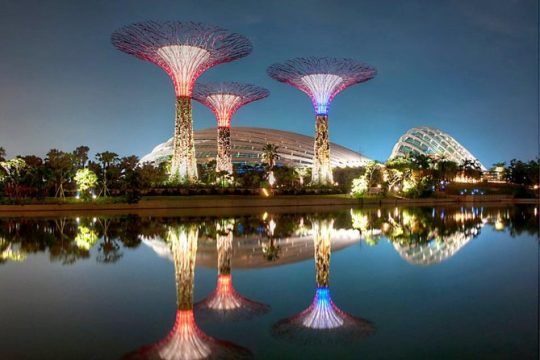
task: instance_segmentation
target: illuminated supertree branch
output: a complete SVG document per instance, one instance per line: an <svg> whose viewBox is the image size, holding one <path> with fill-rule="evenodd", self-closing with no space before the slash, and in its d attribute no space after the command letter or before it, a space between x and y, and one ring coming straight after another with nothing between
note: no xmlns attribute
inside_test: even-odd
<svg viewBox="0 0 540 360"><path fill-rule="evenodd" d="M240 35L221 28L192 22L161 22L147 21L124 26L112 34L112 42L115 47L122 51L144 60L151 62L162 68L172 79L176 95L176 116L175 133L173 143L173 155L171 167L171 177L186 181L196 180L197 174L193 134L191 99L193 87L196 80L204 71L218 64L232 61L245 56L251 52L252 46L248 39Z"/></svg>
<svg viewBox="0 0 540 360"><path fill-rule="evenodd" d="M296 315L280 321L273 326L273 331L276 335L304 341L323 341L330 340L332 335L339 341L352 339L352 340L371 335L374 331L374 326L370 321L351 315L339 309L333 302L330 295L329 282L329 272L331 248L330 244L333 228L333 221L319 220L313 220L314 246L314 255L316 267L316 279L317 287L312 303L307 309Z"/></svg>
<svg viewBox="0 0 540 360"><path fill-rule="evenodd" d="M350 86L370 80L376 75L376 70L371 66L349 59L345 59L321 57L308 57L306 58L297 58L270 66L267 71L268 75L278 81L286 83L295 87L307 94L311 98L316 114L316 133L314 147L314 161L312 175L312 182L320 184L333 184L333 179L329 153L330 153L328 135L328 114L330 103L339 92Z"/></svg>
<svg viewBox="0 0 540 360"><path fill-rule="evenodd" d="M202 315L206 317L217 317L220 319L237 320L243 318L248 318L252 316L265 313L269 311L268 305L252 301L242 296L234 289L231 272L232 248L233 233L232 230L232 223L227 224L223 221L218 227L217 243L218 263L218 278L216 288L210 296L195 305L196 310L200 310Z"/></svg>
<svg viewBox="0 0 540 360"><path fill-rule="evenodd" d="M177 308L175 324L169 333L165 338L154 344L146 346L135 352L128 355L127 358L134 359L181 359L185 360L198 359L238 359L251 358L251 351L226 341L217 340L205 334L196 324L193 311L193 290L198 231L196 225L182 225L177 227L170 228L167 235L173 257L176 277L177 299Z"/></svg>
<svg viewBox="0 0 540 360"><path fill-rule="evenodd" d="M231 151L230 128L231 119L239 108L251 102L265 98L269 95L269 91L254 85L231 82L224 82L220 83L198 84L194 88L193 98L208 107L215 115L218 127L216 170L219 172L226 171L231 174L233 171Z"/></svg>

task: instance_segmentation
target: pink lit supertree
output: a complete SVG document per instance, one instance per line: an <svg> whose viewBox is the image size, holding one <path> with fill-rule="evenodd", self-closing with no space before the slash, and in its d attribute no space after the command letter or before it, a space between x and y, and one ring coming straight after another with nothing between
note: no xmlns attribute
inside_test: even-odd
<svg viewBox="0 0 540 360"><path fill-rule="evenodd" d="M231 151L230 125L232 117L239 108L254 101L265 98L269 95L269 91L263 88L253 85L234 82L223 82L219 83L197 84L194 89L193 98L208 107L215 115L217 122L217 147L216 172L225 171L232 175L233 169Z"/></svg>
<svg viewBox="0 0 540 360"><path fill-rule="evenodd" d="M216 288L210 296L195 305L196 312L198 309L203 317L216 317L230 321L245 318L249 318L255 315L267 313L270 309L268 305L256 302L248 299L239 294L235 289L232 281L231 268L233 248L233 236L234 220L220 220L217 224L217 237L218 269L218 278Z"/></svg>
<svg viewBox="0 0 540 360"><path fill-rule="evenodd" d="M197 225L190 224L170 227L167 234L167 241L170 246L174 264L177 295L177 307L175 325L165 338L153 344L145 346L138 350L127 355L126 359L170 359L181 360L208 359L248 359L253 356L249 350L229 342L216 339L205 334L196 324L193 309L193 294L198 232Z"/></svg>
<svg viewBox="0 0 540 360"><path fill-rule="evenodd" d="M267 70L268 75L278 81L292 85L310 96L316 113L316 131L314 147L314 162L312 172L312 182L318 184L333 184L333 178L329 155L330 151L328 136L328 114L330 103L337 94L349 86L367 81L375 77L376 71L373 67L350 59L346 59L322 57L308 57L304 58L295 58L282 63L273 64Z"/></svg>
<svg viewBox="0 0 540 360"><path fill-rule="evenodd" d="M275 335L308 342L313 341L334 341L354 340L370 335L375 332L375 327L370 321L348 314L337 307L331 299L329 285L329 276L331 245L331 240L333 229L333 220L317 219L312 219L312 223L314 239L314 256L316 267L316 288L315 295L311 304L307 309L298 314L280 321L273 326L272 330Z"/></svg>
<svg viewBox="0 0 540 360"><path fill-rule="evenodd" d="M173 153L171 167L171 177L184 181L193 181L197 179L197 172L193 133L191 100L193 87L196 80L204 71L218 64L228 62L248 55L252 49L252 45L248 39L238 34L230 32L224 29L199 23L170 21L166 22L146 21L125 26L112 33L112 42L115 47L124 52L153 63L162 68L172 79L176 95L176 113L175 132L173 140Z"/></svg>

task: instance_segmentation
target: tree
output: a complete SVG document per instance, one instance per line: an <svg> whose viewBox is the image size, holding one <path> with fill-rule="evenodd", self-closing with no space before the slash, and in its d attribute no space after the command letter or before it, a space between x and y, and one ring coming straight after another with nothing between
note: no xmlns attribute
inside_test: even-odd
<svg viewBox="0 0 540 360"><path fill-rule="evenodd" d="M96 153L96 159L101 166L102 176L102 189L101 194L105 196L109 195L109 190L108 183L109 181L107 173L111 170L111 167L117 164L119 160L118 154L113 152L105 151L106 152Z"/></svg>
<svg viewBox="0 0 540 360"><path fill-rule="evenodd" d="M6 153L5 149L2 147L0 147L0 161L5 161Z"/></svg>
<svg viewBox="0 0 540 360"><path fill-rule="evenodd" d="M64 186L71 178L74 174L75 167L73 160L73 154L64 152L56 149L51 149L47 154L45 162L49 175L50 180L52 180L55 186L55 197L65 198L65 193Z"/></svg>
<svg viewBox="0 0 540 360"><path fill-rule="evenodd" d="M476 160L465 159L459 164L458 169L462 176L469 178L475 179L479 179L482 175L482 173L481 168L479 164Z"/></svg>
<svg viewBox="0 0 540 360"><path fill-rule="evenodd" d="M89 151L89 147L87 146L79 146L73 151L73 155L76 166L78 169L83 168L85 167L88 160L89 159L88 155Z"/></svg>
<svg viewBox="0 0 540 360"><path fill-rule="evenodd" d="M87 168L77 170L74 179L77 184L78 189L80 196L84 199L89 199L93 192L93 190L97 184L98 180L97 175L91 170Z"/></svg>
<svg viewBox="0 0 540 360"><path fill-rule="evenodd" d="M268 143L262 149L262 156L263 162L267 165L268 171L272 171L275 165L277 160L279 160L280 156L279 157L278 151L279 147L274 144Z"/></svg>
<svg viewBox="0 0 540 360"><path fill-rule="evenodd" d="M7 183L7 186L11 188L9 192L16 197L20 196L19 195L19 186L22 179L22 175L23 171L27 166L24 160L20 157L9 160L0 162L0 168L3 168L4 174L0 174L0 178L3 182Z"/></svg>

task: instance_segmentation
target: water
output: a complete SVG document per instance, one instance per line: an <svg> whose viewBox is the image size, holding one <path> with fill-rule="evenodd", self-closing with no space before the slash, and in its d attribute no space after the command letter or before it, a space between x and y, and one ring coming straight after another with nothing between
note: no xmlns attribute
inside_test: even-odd
<svg viewBox="0 0 540 360"><path fill-rule="evenodd" d="M214 358L349 359L538 359L538 209L533 206L516 207L358 209L329 213L257 213L247 216L188 218L184 217L112 216L0 218L0 359L71 359L164 358Z"/></svg>

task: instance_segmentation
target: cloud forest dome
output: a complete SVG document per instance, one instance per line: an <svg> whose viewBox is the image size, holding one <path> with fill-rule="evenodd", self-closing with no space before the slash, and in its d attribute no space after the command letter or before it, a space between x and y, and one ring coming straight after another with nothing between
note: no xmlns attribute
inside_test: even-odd
<svg viewBox="0 0 540 360"><path fill-rule="evenodd" d="M277 162L278 164L296 167L310 167L313 163L313 137L281 130L261 128L243 127L231 127L231 151L233 163L250 164L256 164L261 162L262 147L268 143L272 143L278 146L278 153L280 157ZM195 131L194 136L197 149L196 157L199 163L204 163L217 158L217 149L216 128L210 128ZM333 167L356 167L364 165L371 160L359 153L331 142L330 162ZM147 162L160 163L166 160L172 153L172 138L167 141L158 145L148 154L141 158L141 163Z"/></svg>
<svg viewBox="0 0 540 360"><path fill-rule="evenodd" d="M438 129L429 127L417 127L409 130L399 138L398 142L394 146L390 158L408 155L410 153L418 153L426 155L435 155L442 156L459 164L465 160L469 160L478 162L483 170L486 170L485 166L462 145L448 134Z"/></svg>

